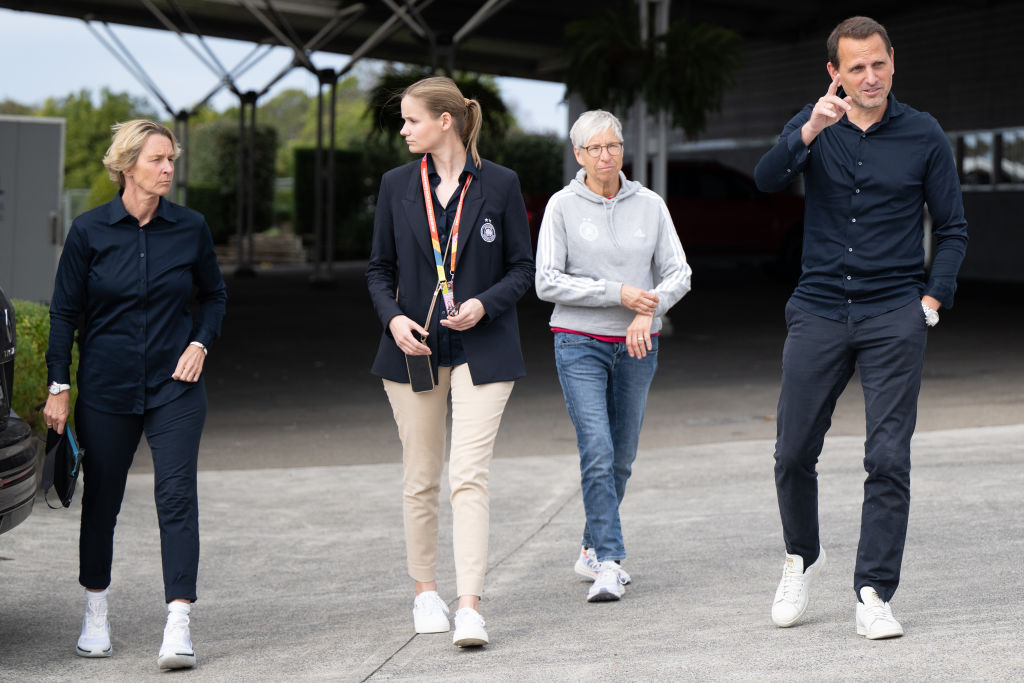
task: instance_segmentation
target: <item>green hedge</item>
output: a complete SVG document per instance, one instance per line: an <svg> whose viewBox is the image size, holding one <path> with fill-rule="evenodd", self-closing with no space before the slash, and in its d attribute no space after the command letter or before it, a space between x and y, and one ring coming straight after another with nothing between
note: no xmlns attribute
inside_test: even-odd
<svg viewBox="0 0 1024 683"><path fill-rule="evenodd" d="M371 179L368 156L362 150L335 150L335 252L334 257L344 259L362 259L368 257L372 233L372 215L370 211L368 197L376 194L379 177ZM294 150L295 166L294 199L295 233L309 236L313 234L313 216L315 185L315 149L298 148Z"/></svg>
<svg viewBox="0 0 1024 683"><path fill-rule="evenodd" d="M202 213L208 222L215 242L224 244L237 230L237 184L239 179L238 158L238 127L226 121L197 126L190 143L188 206ZM254 232L262 232L274 225L274 189L277 134L273 127L257 124L254 137Z"/></svg>
<svg viewBox="0 0 1024 683"><path fill-rule="evenodd" d="M381 141L369 140L359 149L336 150L335 203L335 259L362 259L368 257L372 236L374 208L381 175L388 170L416 158L406 153L396 151ZM524 195L546 197L562 188L562 154L565 143L553 135L513 132L497 140L481 141L481 156L508 167L518 173ZM313 232L313 208L315 160L315 149L296 148L294 185L295 219L295 232L310 239Z"/></svg>
<svg viewBox="0 0 1024 683"><path fill-rule="evenodd" d="M45 357L49 339L49 309L41 304L15 299L11 301L15 309L17 346L14 369L14 380L12 409L40 435L45 435L46 429L42 417L42 410L36 408L48 398L47 385L48 373ZM71 400L73 406L77 396L77 385L75 380L78 364L78 349L76 344L72 351L71 382Z"/></svg>

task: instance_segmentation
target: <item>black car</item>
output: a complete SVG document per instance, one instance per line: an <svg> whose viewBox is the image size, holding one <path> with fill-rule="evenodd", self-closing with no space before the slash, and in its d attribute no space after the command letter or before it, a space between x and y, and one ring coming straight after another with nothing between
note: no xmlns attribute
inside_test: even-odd
<svg viewBox="0 0 1024 683"><path fill-rule="evenodd" d="M16 351L16 333L15 314L12 304L0 287L0 534L12 529L29 516L32 510L36 491L36 450L30 427L11 412L11 396L13 388L14 362Z"/></svg>

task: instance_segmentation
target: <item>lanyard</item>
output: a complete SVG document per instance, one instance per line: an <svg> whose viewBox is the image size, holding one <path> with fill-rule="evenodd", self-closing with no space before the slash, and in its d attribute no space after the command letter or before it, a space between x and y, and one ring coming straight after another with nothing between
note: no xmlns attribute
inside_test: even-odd
<svg viewBox="0 0 1024 683"><path fill-rule="evenodd" d="M444 258L441 251L428 176L427 165L427 155L423 156L420 166L425 205L439 283L443 283L441 289L444 298L447 311L451 312L455 310L455 304L452 284L445 275L444 266ZM467 177L461 192L450 234L451 256L450 271L454 279L458 241L458 234L464 197L474 176L470 173Z"/></svg>

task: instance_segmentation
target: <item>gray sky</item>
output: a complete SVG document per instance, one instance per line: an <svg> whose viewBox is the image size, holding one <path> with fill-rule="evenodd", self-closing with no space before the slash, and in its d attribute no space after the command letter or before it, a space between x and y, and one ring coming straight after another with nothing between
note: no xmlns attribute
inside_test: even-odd
<svg viewBox="0 0 1024 683"><path fill-rule="evenodd" d="M102 45L81 20L0 9L0 100L11 99L26 104L39 104L49 96L63 96L83 88L96 92L102 87L148 97L157 111L164 113L164 107ZM209 93L218 83L217 77L190 52L175 35L168 32L114 25L114 33L140 64L175 110L189 109ZM566 108L561 102L565 92L563 85L520 79L498 78L501 94L526 130L567 135ZM291 60L291 52L283 48L275 48L254 67L239 78L237 82L242 90L260 90ZM253 49L249 43L219 39L208 39L208 43L224 66L230 71ZM312 95L316 89L316 79L304 69L295 69L270 90L269 97L286 88L299 88ZM341 68L347 61L347 57L317 52L311 61L319 68ZM212 103L218 111L237 103L237 98L225 89L213 98ZM366 74L381 63L367 62L356 67L357 73Z"/></svg>

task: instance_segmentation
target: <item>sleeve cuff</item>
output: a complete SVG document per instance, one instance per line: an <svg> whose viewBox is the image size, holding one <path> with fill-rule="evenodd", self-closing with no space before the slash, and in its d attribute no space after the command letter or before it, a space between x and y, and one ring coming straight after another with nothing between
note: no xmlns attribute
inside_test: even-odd
<svg viewBox="0 0 1024 683"><path fill-rule="evenodd" d="M607 305L612 306L616 306L621 305L622 299L621 290L623 282L605 281L605 290L604 295Z"/></svg>

